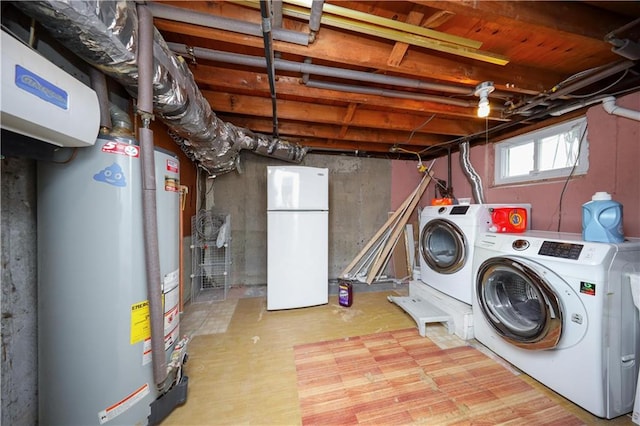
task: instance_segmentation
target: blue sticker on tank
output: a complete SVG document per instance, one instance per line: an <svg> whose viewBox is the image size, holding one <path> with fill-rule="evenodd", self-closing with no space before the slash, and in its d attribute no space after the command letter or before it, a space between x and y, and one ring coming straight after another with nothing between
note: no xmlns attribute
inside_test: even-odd
<svg viewBox="0 0 640 426"><path fill-rule="evenodd" d="M121 167L117 163L113 163L112 165L102 170L93 176L93 179L99 182L104 182L111 185L121 187L126 187L126 180L123 172Z"/></svg>

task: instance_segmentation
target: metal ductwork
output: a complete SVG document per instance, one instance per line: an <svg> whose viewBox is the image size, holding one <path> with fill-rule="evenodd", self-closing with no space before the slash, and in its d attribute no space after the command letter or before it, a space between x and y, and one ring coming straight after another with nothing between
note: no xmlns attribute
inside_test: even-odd
<svg viewBox="0 0 640 426"><path fill-rule="evenodd" d="M469 154L470 146L469 141L465 141L459 144L460 152L460 161L463 173L469 181L472 187L473 198L477 204L484 204L485 202L481 178L480 177L471 164Z"/></svg>
<svg viewBox="0 0 640 426"><path fill-rule="evenodd" d="M218 118L200 92L185 61L171 52L159 32L154 27L153 54L153 112L169 127L171 137L178 143L189 158L211 175L217 175L229 172L236 168L241 150L249 150L257 154L300 163L308 149L273 137L258 134L223 121ZM15 1L15 5L46 28L71 51L121 84L133 98L137 97L138 68L137 61L138 25L135 3L126 1L49 1Z"/></svg>

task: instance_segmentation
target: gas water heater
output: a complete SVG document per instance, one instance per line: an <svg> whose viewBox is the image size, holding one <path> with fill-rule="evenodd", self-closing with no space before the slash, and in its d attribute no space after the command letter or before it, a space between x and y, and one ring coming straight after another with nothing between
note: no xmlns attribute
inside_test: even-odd
<svg viewBox="0 0 640 426"><path fill-rule="evenodd" d="M141 159L139 146L130 136L99 136L92 148L63 149L57 162L40 162L38 166L38 306L39 412L40 424L152 424L159 421L152 408L165 395L154 381L151 354L149 314L149 301L147 297L143 228ZM158 233L163 302L165 351L168 363L186 344L179 335L179 162L175 155L155 149L155 163ZM186 376L177 377L176 387L183 387L183 395L186 400Z"/></svg>

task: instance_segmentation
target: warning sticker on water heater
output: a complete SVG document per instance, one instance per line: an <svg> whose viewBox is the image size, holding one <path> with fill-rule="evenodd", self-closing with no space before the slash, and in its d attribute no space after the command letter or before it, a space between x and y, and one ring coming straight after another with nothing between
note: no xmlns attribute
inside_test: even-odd
<svg viewBox="0 0 640 426"><path fill-rule="evenodd" d="M135 145L127 144L114 141L108 141L102 146L101 151L107 153L123 155L134 158L138 158L140 153L139 147Z"/></svg>
<svg viewBox="0 0 640 426"><path fill-rule="evenodd" d="M179 180L173 177L167 176L165 176L165 182L164 187L165 191L175 192L179 192Z"/></svg>
<svg viewBox="0 0 640 426"><path fill-rule="evenodd" d="M133 344L143 341L151 336L150 329L149 301L144 301L142 302L131 305L131 316L130 339L130 343Z"/></svg>
<svg viewBox="0 0 640 426"><path fill-rule="evenodd" d="M170 172L177 173L179 173L179 165L178 161L171 159L167 159L166 162L166 170Z"/></svg>
<svg viewBox="0 0 640 426"><path fill-rule="evenodd" d="M98 413L99 423L103 424L111 420L126 411L143 398L149 393L149 385L146 383L120 401L103 410Z"/></svg>

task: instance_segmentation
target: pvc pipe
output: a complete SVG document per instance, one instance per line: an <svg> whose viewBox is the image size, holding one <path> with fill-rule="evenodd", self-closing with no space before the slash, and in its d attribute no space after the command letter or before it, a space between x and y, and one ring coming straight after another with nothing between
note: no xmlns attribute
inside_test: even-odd
<svg viewBox="0 0 640 426"><path fill-rule="evenodd" d="M276 29L281 29L282 27L283 16L282 9L282 0L272 0L271 5L272 3L273 15L273 28Z"/></svg>
<svg viewBox="0 0 640 426"><path fill-rule="evenodd" d="M309 27L311 31L315 33L319 31L320 28L322 12L324 4L324 0L312 0L310 16L309 17Z"/></svg>
<svg viewBox="0 0 640 426"><path fill-rule="evenodd" d="M640 121L640 111L637 111L621 107L615 104L617 98L613 97L608 97L604 99L603 98L602 103L603 107L606 112L613 115L617 115L623 117L638 121Z"/></svg>
<svg viewBox="0 0 640 426"><path fill-rule="evenodd" d="M143 126L139 130L143 197L142 201L143 217L143 230L145 246L145 257L147 294L149 302L153 375L157 386L161 391L167 376L167 367L164 342L164 317L162 301L160 262L158 235L154 150L153 131L148 128L149 118L143 118ZM137 8L139 24L138 62L138 109L144 112L153 112L153 40L154 34L153 17L148 8L138 3Z"/></svg>
<svg viewBox="0 0 640 426"><path fill-rule="evenodd" d="M444 104L463 107L473 107L478 103L451 98L437 96L427 95L419 93L398 91L379 88L344 84L310 80L304 81L305 85L309 87L348 92L397 98L408 99Z"/></svg>
<svg viewBox="0 0 640 426"><path fill-rule="evenodd" d="M193 11L186 10L182 8L154 3L149 3L147 6L156 18L161 18L173 21L199 25L205 27L225 30L253 36L262 37L262 29L260 25L243 21L205 14ZM305 46L309 45L309 35L305 33L288 30L280 28L273 28L273 39Z"/></svg>
<svg viewBox="0 0 640 426"><path fill-rule="evenodd" d="M464 87L425 82L421 80L377 74L365 72L297 62L278 59L274 59L275 70L320 75L339 78L383 84L415 88L419 89L443 91L449 93L465 95L473 95L473 90ZM188 51L187 45L169 42L167 44L171 50L177 53L188 56L192 53L197 57L222 62L255 67L265 67L265 58L247 55L232 53L197 47L193 47L192 51Z"/></svg>

